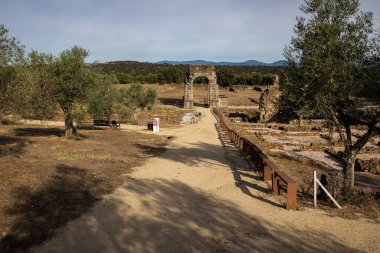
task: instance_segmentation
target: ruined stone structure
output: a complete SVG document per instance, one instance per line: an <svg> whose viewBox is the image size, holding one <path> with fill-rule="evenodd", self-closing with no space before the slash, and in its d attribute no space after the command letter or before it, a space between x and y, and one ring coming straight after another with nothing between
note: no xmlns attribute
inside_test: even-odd
<svg viewBox="0 0 380 253"><path fill-rule="evenodd" d="M264 91L263 92L260 98L259 104L260 118L260 122L268 122L277 114L279 107L279 102L281 94L280 90L279 89L279 76L275 74L273 82L273 83L274 84Z"/></svg>
<svg viewBox="0 0 380 253"><path fill-rule="evenodd" d="M217 83L217 79L215 70L214 66L202 65L190 65L186 83L185 82L184 99L184 108L192 109L193 105L193 83L196 78L202 76L207 77L209 81L208 88L209 86L208 99L208 104L212 107L219 107L219 102L218 98L219 94L219 89Z"/></svg>
<svg viewBox="0 0 380 253"><path fill-rule="evenodd" d="M228 107L229 103L228 101L228 97L224 95L220 95L219 98L219 107L224 108Z"/></svg>

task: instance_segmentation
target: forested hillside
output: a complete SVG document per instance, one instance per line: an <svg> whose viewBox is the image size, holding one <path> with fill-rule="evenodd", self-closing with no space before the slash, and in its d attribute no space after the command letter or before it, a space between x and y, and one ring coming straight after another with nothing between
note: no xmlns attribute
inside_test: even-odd
<svg viewBox="0 0 380 253"><path fill-rule="evenodd" d="M164 64L146 63L134 61L115 61L117 62L100 63L92 64L91 66L104 73L109 74L115 74L120 83L184 83L186 79L186 73L189 65L176 65ZM218 79L218 84L222 86L235 85L260 85L270 83L274 74L280 74L284 67L260 66L215 66Z"/></svg>

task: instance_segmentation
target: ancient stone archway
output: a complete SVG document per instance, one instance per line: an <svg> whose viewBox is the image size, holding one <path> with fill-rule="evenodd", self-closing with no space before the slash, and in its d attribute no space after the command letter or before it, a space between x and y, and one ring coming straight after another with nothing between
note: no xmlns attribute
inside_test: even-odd
<svg viewBox="0 0 380 253"><path fill-rule="evenodd" d="M208 88L209 86L208 97L208 104L212 107L219 107L219 100L218 102L219 91L217 83L217 79L214 66L202 65L190 65L185 85L184 98L184 108L193 108L193 84L194 80L198 77L203 76L207 77L209 81Z"/></svg>

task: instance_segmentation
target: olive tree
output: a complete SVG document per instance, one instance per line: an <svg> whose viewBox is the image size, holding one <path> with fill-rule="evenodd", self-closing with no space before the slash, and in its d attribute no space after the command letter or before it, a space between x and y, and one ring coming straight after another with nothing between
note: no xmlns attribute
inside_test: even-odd
<svg viewBox="0 0 380 253"><path fill-rule="evenodd" d="M17 95L17 93L12 93L12 80L15 73L14 67L22 61L24 53L23 47L14 37L10 37L7 30L4 25L0 25L0 117L6 112L12 111L11 101L12 101L14 97L13 95Z"/></svg>
<svg viewBox="0 0 380 253"><path fill-rule="evenodd" d="M144 109L146 108L151 109L153 106L157 95L155 89L149 88L145 90L143 86L139 84L133 84L126 88L122 88L118 90L118 106L117 113L121 119L133 118L135 121L135 114L136 110L140 109Z"/></svg>
<svg viewBox="0 0 380 253"><path fill-rule="evenodd" d="M94 85L90 88L88 92L86 101L88 106L88 112L92 117L94 119L106 118L110 121L112 116L117 110L118 106L118 91L113 84L112 76L105 76L94 72L94 81L95 80Z"/></svg>
<svg viewBox="0 0 380 253"><path fill-rule="evenodd" d="M129 86L116 88L112 81L112 76L105 76L100 74L96 74L96 82L89 91L87 96L88 112L94 119L101 118L105 118L111 121L111 117L116 117L120 120L125 120L133 117L137 109L150 109L153 107L156 97L156 90L149 88L145 90L141 84L133 84Z"/></svg>
<svg viewBox="0 0 380 253"><path fill-rule="evenodd" d="M69 137L77 133L73 123L73 115L74 103L85 98L88 90L93 84L93 78L91 77L90 70L86 67L84 59L88 56L88 51L77 46L75 46L70 49L64 51L53 61L52 72L54 77L54 81L52 95L63 112L64 116L65 130L65 136Z"/></svg>
<svg viewBox="0 0 380 253"><path fill-rule="evenodd" d="M285 48L284 55L287 61L286 79L283 83L283 96L289 107L301 117L316 116L324 117L334 125L340 136L340 140L344 143L344 153L343 157L344 167L344 193L349 193L354 187L354 168L356 157L359 152L374 134L378 133L379 107L366 104L369 100L363 97L363 89L370 90L380 84L368 75L374 66L364 64L367 59L373 59L375 54L371 56L371 37L373 32L372 13L359 11L359 0L305 0L301 8L306 17L297 17L297 22L294 29L295 35L292 39L290 45ZM354 142L351 127L357 124L366 125L367 131Z"/></svg>
<svg viewBox="0 0 380 253"><path fill-rule="evenodd" d="M53 94L54 88L54 77L52 72L53 60L52 55L42 53L32 50L25 58L22 62L14 67L15 71L10 90L12 94L17 94L12 101L13 111L24 117L42 120L51 119L57 112L57 103Z"/></svg>

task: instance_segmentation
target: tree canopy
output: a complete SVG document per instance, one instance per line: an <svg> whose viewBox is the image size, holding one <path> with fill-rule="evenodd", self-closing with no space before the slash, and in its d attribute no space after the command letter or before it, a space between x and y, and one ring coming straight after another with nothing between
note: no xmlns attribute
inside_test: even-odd
<svg viewBox="0 0 380 253"><path fill-rule="evenodd" d="M0 116L12 109L12 86L11 84L14 73L14 65L18 64L23 59L24 51L24 47L13 37L9 37L9 32L4 25L0 25Z"/></svg>
<svg viewBox="0 0 380 253"><path fill-rule="evenodd" d="M152 107L156 97L156 92L151 89L146 90L140 85L133 85L127 88L118 89L114 84L118 83L116 74L109 73L103 74L84 62L89 53L83 48L75 46L62 52L57 56L38 52L34 50L25 55L23 48L15 38L9 37L7 29L1 24L0 32L0 116L6 114L18 115L24 117L43 120L49 119L56 115L59 107L64 114L65 134L68 138L77 132L74 126L74 119L82 119L88 112L94 119L105 117L111 119L112 116L118 115L120 119L133 115L136 109L141 108ZM159 75L149 75L150 80L158 80ZM167 73L177 73L178 79L181 76L178 71L171 70ZM143 81L145 77L141 75L140 79Z"/></svg>
<svg viewBox="0 0 380 253"><path fill-rule="evenodd" d="M290 46L285 48L284 55L288 62L285 78L282 84L284 105L287 105L287 109L293 111L300 117L322 116L334 125L340 134L341 141L345 143L345 152L344 159L345 188L346 192L354 187L354 178L353 173L356 155L376 131L379 117L379 106L368 107L364 102L368 101L368 97L363 97L367 91L378 90L379 81L374 78L378 64L378 53L373 46L376 41L371 39L373 34L372 13L368 12L360 12L358 0L306 0L300 8L306 17L297 17L297 23L294 29L296 36L292 38ZM355 124L363 124L367 126L367 132L357 142L353 144L350 127Z"/></svg>

